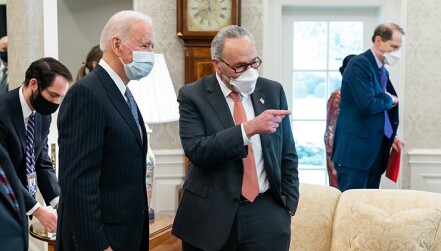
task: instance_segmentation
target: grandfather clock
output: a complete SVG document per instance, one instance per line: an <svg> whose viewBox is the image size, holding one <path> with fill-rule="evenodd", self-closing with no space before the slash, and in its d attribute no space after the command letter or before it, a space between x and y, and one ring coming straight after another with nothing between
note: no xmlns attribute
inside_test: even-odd
<svg viewBox="0 0 441 251"><path fill-rule="evenodd" d="M240 0L177 0L177 36L184 41L185 59L185 84L193 82L204 76L211 75L214 71L211 60L210 48L211 42L218 30L226 26L234 24L240 25Z"/></svg>

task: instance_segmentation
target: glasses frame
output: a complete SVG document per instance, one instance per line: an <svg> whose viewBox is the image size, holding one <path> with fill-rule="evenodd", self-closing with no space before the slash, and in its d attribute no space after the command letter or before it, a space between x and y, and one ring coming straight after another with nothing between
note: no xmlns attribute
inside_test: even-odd
<svg viewBox="0 0 441 251"><path fill-rule="evenodd" d="M241 73L245 72L248 68L248 66L250 66L255 69L257 69L262 64L262 60L258 57L257 57L253 60L255 60L257 59L259 63L258 66L254 67L252 65L258 62L247 63L249 64L243 64L245 65L241 67L245 67L244 70L240 71L237 71L238 68L236 67L231 66L231 65L226 62L221 58L216 58L225 64L230 68L236 73Z"/></svg>

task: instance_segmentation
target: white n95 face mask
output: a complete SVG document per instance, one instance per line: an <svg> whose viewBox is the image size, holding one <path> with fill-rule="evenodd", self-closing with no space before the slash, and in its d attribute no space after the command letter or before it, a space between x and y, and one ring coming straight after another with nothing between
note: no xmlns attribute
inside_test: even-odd
<svg viewBox="0 0 441 251"><path fill-rule="evenodd" d="M230 83L234 88L236 92L240 92L240 93L249 95L253 93L255 88L256 83L259 76L258 71L255 69L250 67L249 69L244 72L237 78L236 79L230 78Z"/></svg>
<svg viewBox="0 0 441 251"><path fill-rule="evenodd" d="M382 55L385 57L385 64L387 64L391 66L395 65L398 62L401 57L401 51L399 50L397 51L390 52L386 52Z"/></svg>

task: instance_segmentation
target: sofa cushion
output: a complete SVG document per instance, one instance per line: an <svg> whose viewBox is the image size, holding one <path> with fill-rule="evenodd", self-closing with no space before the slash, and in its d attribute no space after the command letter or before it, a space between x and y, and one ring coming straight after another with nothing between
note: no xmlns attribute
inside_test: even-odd
<svg viewBox="0 0 441 251"><path fill-rule="evenodd" d="M439 228L441 220L441 210L430 208L419 208L402 211L392 215L377 207L364 203L357 202L352 205L352 216L351 235L349 240L349 244L352 251L369 251L392 250L432 250Z"/></svg>
<svg viewBox="0 0 441 251"><path fill-rule="evenodd" d="M332 187L323 186L301 183L300 186L299 205L295 215L292 219L291 228L291 240L290 251L298 250L305 251L329 251L331 246L332 224L337 203L341 193L340 191Z"/></svg>
<svg viewBox="0 0 441 251"><path fill-rule="evenodd" d="M393 216L401 212L413 209L431 208L441 210L441 194L435 193L411 190L385 189L355 189L351 190L347 190L341 195L337 206L333 225L331 251L351 250L350 244L350 239L352 235L353 219L356 219L352 216L354 204L359 203L367 204L385 211L386 215ZM441 250L441 234L438 234L435 238L434 245L432 250Z"/></svg>

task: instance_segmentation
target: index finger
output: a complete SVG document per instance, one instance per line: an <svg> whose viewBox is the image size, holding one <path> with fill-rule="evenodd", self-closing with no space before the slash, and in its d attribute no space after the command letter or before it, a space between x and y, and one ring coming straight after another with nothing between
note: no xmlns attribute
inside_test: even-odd
<svg viewBox="0 0 441 251"><path fill-rule="evenodd" d="M273 115L276 116L281 116L290 115L291 113L291 111L287 110L266 110L269 112Z"/></svg>

